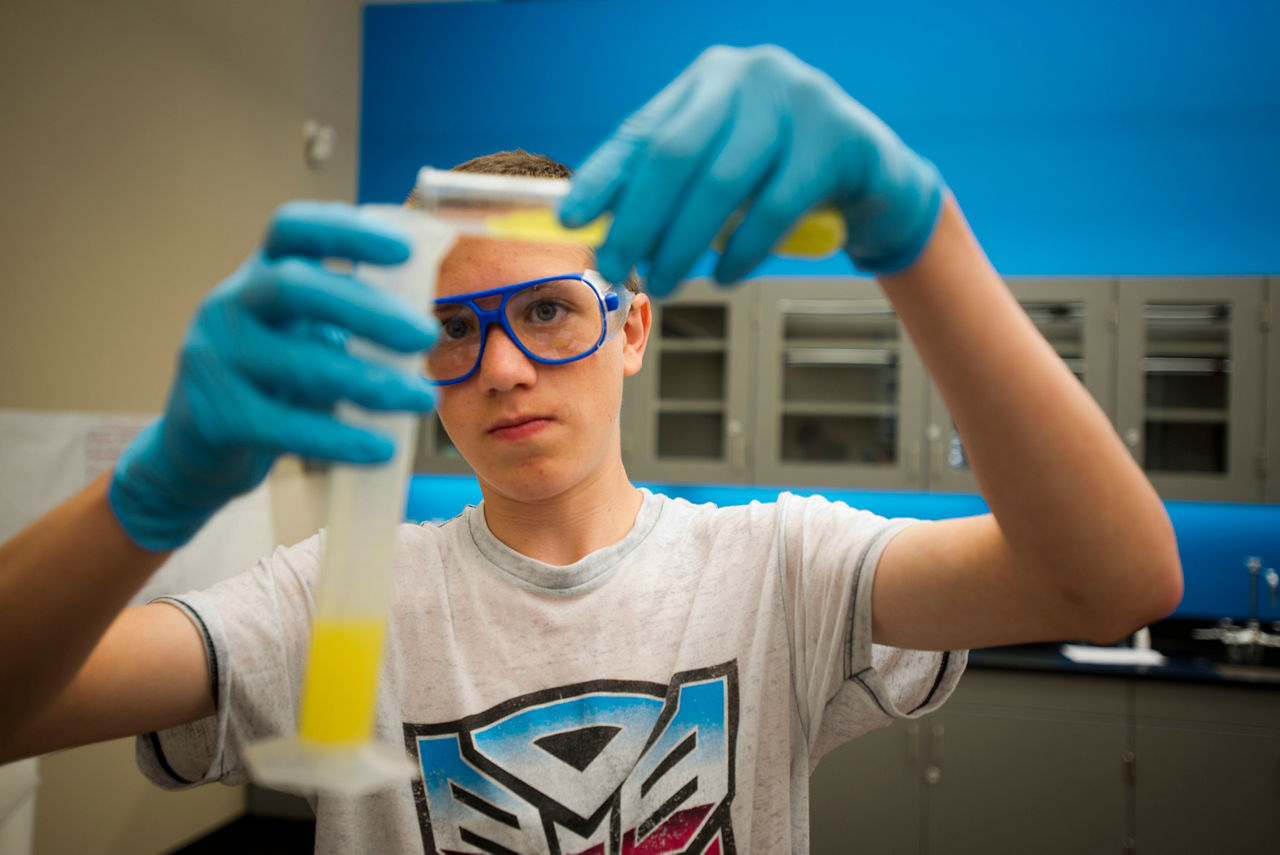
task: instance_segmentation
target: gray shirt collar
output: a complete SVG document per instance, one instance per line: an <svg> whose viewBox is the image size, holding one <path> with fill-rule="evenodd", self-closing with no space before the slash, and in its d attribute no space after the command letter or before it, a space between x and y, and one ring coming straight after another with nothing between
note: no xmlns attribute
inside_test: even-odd
<svg viewBox="0 0 1280 855"><path fill-rule="evenodd" d="M642 504L631 530L622 540L593 552L574 563L563 566L551 565L523 555L500 541L489 529L483 511L485 503L466 509L466 524L477 549L495 571L526 587L542 592L562 595L579 593L602 582L621 561L647 537L657 523L665 498L642 488Z"/></svg>

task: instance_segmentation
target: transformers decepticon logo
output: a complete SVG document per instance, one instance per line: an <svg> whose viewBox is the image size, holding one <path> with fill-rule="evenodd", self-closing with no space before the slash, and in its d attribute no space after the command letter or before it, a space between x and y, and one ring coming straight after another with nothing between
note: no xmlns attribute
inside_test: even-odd
<svg viewBox="0 0 1280 855"><path fill-rule="evenodd" d="M731 855L736 852L729 809L734 792L734 766L738 711L737 663L675 674L670 685L636 681L600 680L542 691L510 700L481 713L448 724L405 724L406 745L421 764L422 779L413 784L426 852L436 855L662 855L668 853Z"/></svg>

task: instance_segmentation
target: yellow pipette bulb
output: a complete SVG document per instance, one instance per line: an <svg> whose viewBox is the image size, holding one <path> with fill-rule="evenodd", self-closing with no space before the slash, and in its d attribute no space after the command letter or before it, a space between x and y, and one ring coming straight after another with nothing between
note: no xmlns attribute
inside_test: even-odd
<svg viewBox="0 0 1280 855"><path fill-rule="evenodd" d="M569 190L569 180L453 172L426 167L420 171L414 197L428 211L458 227L462 232L496 238L545 242L569 242L597 249L604 241L612 219L607 214L580 228L570 229L560 224L557 211L560 203ZM826 258L841 250L847 240L844 220L834 209L821 208L807 213L773 250L774 255L811 259ZM713 243L713 249L721 250L740 218L733 218Z"/></svg>

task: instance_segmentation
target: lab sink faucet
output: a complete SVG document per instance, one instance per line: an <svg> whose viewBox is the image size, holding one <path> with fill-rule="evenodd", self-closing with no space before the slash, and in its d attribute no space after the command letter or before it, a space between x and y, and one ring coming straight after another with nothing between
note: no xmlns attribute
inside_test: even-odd
<svg viewBox="0 0 1280 855"><path fill-rule="evenodd" d="M1227 645L1229 661L1253 664L1261 664L1266 647L1280 648L1280 635L1273 631L1280 630L1280 623L1272 623L1270 632L1263 630L1258 617L1258 582L1261 574L1269 589L1271 607L1275 608L1280 587L1280 575L1273 567L1262 571L1262 560L1256 556L1249 556L1245 563L1249 574L1250 618L1244 626L1238 626L1229 618L1223 618L1216 627L1193 630L1193 637L1199 639L1216 639Z"/></svg>

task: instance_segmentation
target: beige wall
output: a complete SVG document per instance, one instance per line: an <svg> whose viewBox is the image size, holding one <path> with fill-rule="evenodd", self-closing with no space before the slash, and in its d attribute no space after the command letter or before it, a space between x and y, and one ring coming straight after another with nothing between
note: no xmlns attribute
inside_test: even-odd
<svg viewBox="0 0 1280 855"><path fill-rule="evenodd" d="M358 109L360 8L353 0L191 0L105 3L56 1L9 4L0 29L0 76L4 130L0 140L5 204L0 214L5 283L0 323L0 406L154 411L161 406L171 373L172 355L198 298L237 265L255 243L273 207L298 197L351 199L354 194ZM340 145L332 162L318 172L305 166L300 125L310 116L336 126Z"/></svg>
<svg viewBox="0 0 1280 855"><path fill-rule="evenodd" d="M157 413L163 403L177 345L198 299L251 252L273 207L290 198L353 199L359 95L360 7L356 0L120 0L112 2L44 0L7 4L0 20L0 182L5 203L0 210L0 258L4 258L0 313L0 407ZM52 754L42 760L35 849L40 855L163 852L242 811L243 792L215 785L173 795L150 787L133 768L131 740ZM312 116L337 128L338 147L332 161L317 171L304 164L301 125ZM286 522L287 536L309 524Z"/></svg>

